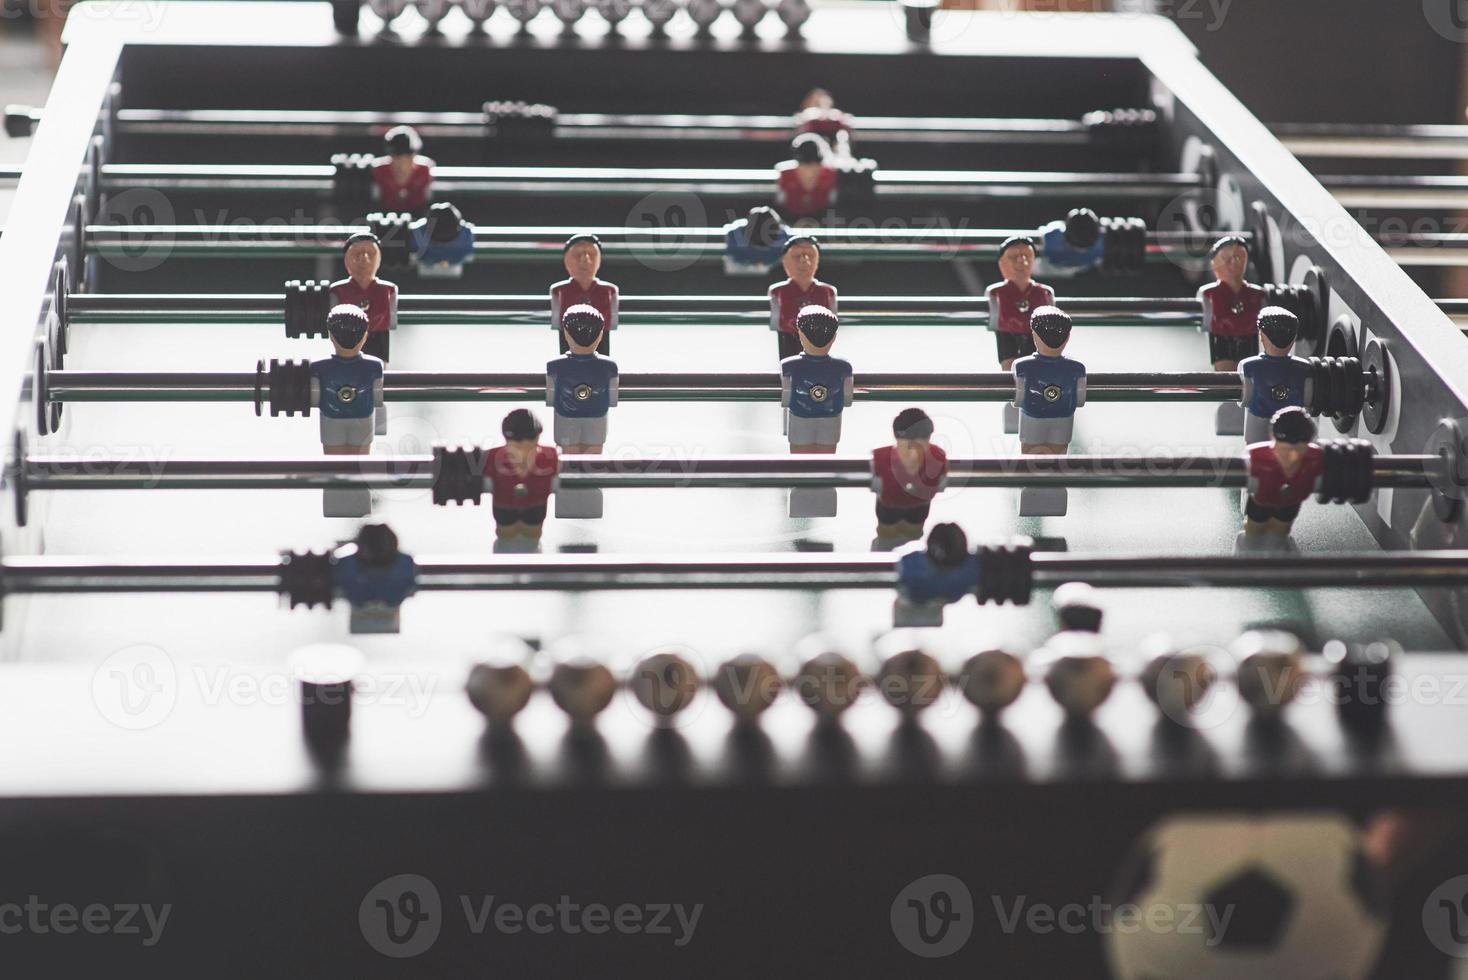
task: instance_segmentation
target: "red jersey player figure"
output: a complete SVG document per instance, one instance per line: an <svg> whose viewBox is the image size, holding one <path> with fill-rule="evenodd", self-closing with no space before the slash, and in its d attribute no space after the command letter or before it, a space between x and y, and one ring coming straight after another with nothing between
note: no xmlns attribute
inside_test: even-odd
<svg viewBox="0 0 1468 980"><path fill-rule="evenodd" d="M816 276L820 263L820 243L813 235L798 235L789 239L783 247L782 264L788 278L771 286L768 292L771 313L770 328L777 333L779 360L795 356L803 351L796 325L800 310L807 306L819 306L839 314L837 288L817 280Z"/></svg>
<svg viewBox="0 0 1468 980"><path fill-rule="evenodd" d="M605 356L610 356L610 332L618 326L619 292L617 285L598 279L602 261L602 247L598 237L591 234L577 234L568 239L563 250L564 265L569 278L556 283L550 288L551 324L559 337L559 349L562 354L568 353L569 346L562 328L562 320L566 311L576 305L590 305L600 312L605 322L605 331L595 351Z"/></svg>
<svg viewBox="0 0 1468 980"><path fill-rule="evenodd" d="M544 427L534 414L524 408L511 411L503 420L501 430L506 444L491 449L487 455L483 471L487 490L491 491L493 515L496 523L496 552L535 550L541 539L549 495L556 491L560 457L556 448L539 444Z"/></svg>
<svg viewBox="0 0 1468 980"><path fill-rule="evenodd" d="M349 277L333 283L330 288L332 305L347 304L358 306L368 315L369 333L362 352L381 360L385 368L389 361L390 333L397 325L397 285L376 276L382 260L379 239L369 231L349 236L344 247L344 265ZM374 435L386 435L386 407L379 402L375 412Z"/></svg>
<svg viewBox="0 0 1468 980"><path fill-rule="evenodd" d="M815 88L805 96L795 119L797 134L813 133L823 138L833 152L840 156L850 157L850 132L852 128L852 118L846 113L838 109L831 94L825 89Z"/></svg>
<svg viewBox="0 0 1468 980"><path fill-rule="evenodd" d="M1215 371L1235 372L1241 360L1259 354L1257 318L1267 300L1263 287L1244 281L1250 257L1248 246L1240 236L1226 236L1215 242L1210 253L1211 266L1217 281L1200 289L1198 298L1202 306L1203 326L1209 337L1210 358ZM1218 435L1241 435L1244 430L1244 411L1238 404L1224 403L1217 408L1216 431Z"/></svg>
<svg viewBox="0 0 1468 980"><path fill-rule="evenodd" d="M410 212L417 216L425 210L432 197L432 169L435 165L434 160L419 154L423 144L416 131L407 125L391 128L385 135L385 155L374 159L372 171L376 201L385 210Z"/></svg>
<svg viewBox="0 0 1468 980"><path fill-rule="evenodd" d="M872 456L872 488L877 493L876 512L878 524L875 548L884 549L922 537L923 526L929 515L932 499L946 488L948 467L945 451L930 442L935 428L929 416L919 408L909 408L898 414L893 421L894 444L874 449Z"/></svg>
<svg viewBox="0 0 1468 980"><path fill-rule="evenodd" d="M998 358L1003 371L1011 371L1015 359L1035 353L1030 328L1030 319L1035 309L1054 304L1055 296L1052 287L1032 281L1032 272L1037 255L1037 246L1033 239L1025 236L1012 236L1000 245L998 264L1003 281L990 286L986 291L989 313L989 329L995 333ZM1018 408L1007 403L1004 407L1004 432L1010 434L1018 433L1019 421Z"/></svg>
<svg viewBox="0 0 1468 980"><path fill-rule="evenodd" d="M1324 449L1313 441L1317 433L1316 425L1303 408L1291 406L1279 410L1270 420L1272 441L1248 445L1246 452L1249 475L1244 530L1250 536L1268 533L1288 535L1304 501L1315 492L1324 469Z"/></svg>
<svg viewBox="0 0 1468 980"><path fill-rule="evenodd" d="M810 224L833 207L837 198L837 171L828 161L830 152L824 139L814 133L803 133L792 141L793 159L779 163L776 168L776 206L779 211L798 225L802 222Z"/></svg>

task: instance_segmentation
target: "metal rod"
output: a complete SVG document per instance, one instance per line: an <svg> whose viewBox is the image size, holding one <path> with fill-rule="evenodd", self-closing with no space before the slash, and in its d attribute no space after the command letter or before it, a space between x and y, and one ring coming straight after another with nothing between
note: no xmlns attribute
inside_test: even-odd
<svg viewBox="0 0 1468 980"><path fill-rule="evenodd" d="M61 370L47 374L50 400L62 402L119 402L255 401L256 395L255 373L203 372L88 372ZM541 398L545 390L545 375L523 373L413 372L387 371L384 380L385 401L522 401ZM619 381L619 397L624 400L741 402L778 400L782 384L777 374L742 373L690 374L623 374ZM1224 372L1158 373L1093 374L1087 378L1087 401L1160 401L1202 402L1237 401L1241 396L1241 383L1237 374ZM858 376L855 387L856 398L865 401L904 401L1002 402L1014 398L1014 380L1011 374L877 374Z"/></svg>
<svg viewBox="0 0 1468 980"><path fill-rule="evenodd" d="M500 556L474 560L418 558L418 588L423 591L466 590L483 591L649 589L778 589L893 588L897 582L893 555L827 555L796 553L752 556L692 555L609 556L591 555ZM1468 584L1468 551L1334 553L1183 557L1040 553L1032 556L1033 581L1040 588L1078 581L1101 587L1436 587ZM0 583L6 593L277 591L281 563L247 559L184 563L34 556L0 560Z"/></svg>
<svg viewBox="0 0 1468 980"><path fill-rule="evenodd" d="M28 490L137 489L246 489L431 488L434 480L433 455L235 459L182 458L151 461L33 453L25 462ZM634 459L563 456L559 478L562 488L779 488L812 487L861 488L871 484L871 459L863 456L820 456L751 455L732 457L685 459ZM1247 464L1242 456L1155 455L1142 457L1109 455L1017 456L949 459L948 484L951 488L1039 486L1137 488L1167 487L1238 488L1247 486ZM1428 488L1442 462L1436 455L1376 456L1373 483L1376 488Z"/></svg>

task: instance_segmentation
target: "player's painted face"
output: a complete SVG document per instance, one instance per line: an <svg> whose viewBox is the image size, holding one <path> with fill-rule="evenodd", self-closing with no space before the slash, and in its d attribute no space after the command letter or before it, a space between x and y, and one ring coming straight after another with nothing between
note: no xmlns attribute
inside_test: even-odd
<svg viewBox="0 0 1468 980"><path fill-rule="evenodd" d="M788 250L782 258L782 264L788 277L798 282L805 283L814 277L819 267L820 255L818 248L810 245L798 245Z"/></svg>
<svg viewBox="0 0 1468 980"><path fill-rule="evenodd" d="M1282 468L1288 472L1295 470L1302 462L1309 444L1301 443L1288 443L1275 441L1274 451Z"/></svg>
<svg viewBox="0 0 1468 980"><path fill-rule="evenodd" d="M1035 250L1027 245L1018 245L1007 249L998 262L1000 272L1003 278L1008 281L1024 284L1030 280L1035 259Z"/></svg>
<svg viewBox="0 0 1468 980"><path fill-rule="evenodd" d="M406 183L411 176L416 162L416 155L410 152L394 154L390 157L390 164L393 175L399 183Z"/></svg>
<svg viewBox="0 0 1468 980"><path fill-rule="evenodd" d="M379 246L369 241L356 243L347 251L344 260L345 267L349 276L355 279L366 280L374 278L381 264L381 252Z"/></svg>
<svg viewBox="0 0 1468 980"><path fill-rule="evenodd" d="M1248 249L1238 245L1230 245L1222 249L1211 259L1211 265L1216 278L1236 288L1242 283L1249 258Z"/></svg>
<svg viewBox="0 0 1468 980"><path fill-rule="evenodd" d="M925 438L897 438L894 443L896 453L904 468L911 472L916 472L921 468L927 457L930 440Z"/></svg>
<svg viewBox="0 0 1468 980"><path fill-rule="evenodd" d="M595 278L601 266L601 251L595 244L588 242L579 242L566 251L564 262L567 273L572 278L583 281Z"/></svg>
<svg viewBox="0 0 1468 980"><path fill-rule="evenodd" d="M506 441L506 451L516 469L523 473L528 471L533 464L539 445L538 440L531 439Z"/></svg>
<svg viewBox="0 0 1468 980"><path fill-rule="evenodd" d="M807 94L801 105L802 109L818 108L824 110L834 109L834 100L830 93L823 89L817 88Z"/></svg>

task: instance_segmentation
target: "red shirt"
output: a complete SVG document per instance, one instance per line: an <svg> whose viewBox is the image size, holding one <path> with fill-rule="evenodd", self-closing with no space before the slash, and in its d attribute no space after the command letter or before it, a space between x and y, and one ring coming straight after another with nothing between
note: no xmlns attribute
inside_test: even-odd
<svg viewBox="0 0 1468 980"><path fill-rule="evenodd" d="M619 291L616 285L595 278L590 287L583 290L574 279L567 279L553 285L550 291L552 322L552 328L559 332L561 328L561 320L566 310L575 305L591 305L601 313L605 320L608 331L616 328L619 308Z"/></svg>
<svg viewBox="0 0 1468 980"><path fill-rule="evenodd" d="M1054 304L1055 294L1051 287L1032 281L1028 287L1022 290L1015 284L1007 280L989 287L986 291L990 304L991 317L990 329L1002 332L1028 335L1030 331L1030 319L1034 310L1040 307Z"/></svg>
<svg viewBox="0 0 1468 980"><path fill-rule="evenodd" d="M787 279L770 287L768 293L771 306L771 326L779 332L793 334L797 332L796 323L800 309L808 305L822 306L837 314L837 288L814 279L809 290L803 290L792 280Z"/></svg>
<svg viewBox="0 0 1468 980"><path fill-rule="evenodd" d="M369 322L369 333L385 332L396 325L396 305L397 289L396 284L376 278L366 289L360 287L351 277L331 284L331 298L333 305L346 304L356 305L367 313Z"/></svg>
<svg viewBox="0 0 1468 980"><path fill-rule="evenodd" d="M1236 337L1252 335L1256 332L1259 313L1265 302L1265 291L1261 286L1245 283L1242 292L1236 292L1226 284L1218 282L1201 289L1199 295L1209 314L1209 332L1215 335Z"/></svg>
<svg viewBox="0 0 1468 980"><path fill-rule="evenodd" d="M1247 449L1250 497L1261 505L1268 507L1284 507L1302 503L1314 492L1315 486L1323 471L1324 449L1316 444L1311 444L1295 473L1286 477L1270 442L1251 445Z"/></svg>
<svg viewBox="0 0 1468 980"><path fill-rule="evenodd" d="M910 472L904 468L892 445L874 449L872 464L874 475L880 479L879 502L886 506L897 508L914 508L930 502L938 492L940 484L948 470L946 454L941 448L930 444L925 460L917 473Z"/></svg>
<svg viewBox="0 0 1468 980"><path fill-rule="evenodd" d="M541 506L546 504L559 470L558 450L551 446L540 446L528 473L522 474L516 471L506 446L498 446L491 449L487 455L483 473L492 480L492 505L500 508L521 509Z"/></svg>
<svg viewBox="0 0 1468 980"><path fill-rule="evenodd" d="M391 165L391 158L385 156L374 159L372 172L379 204L385 208L397 211L418 211L425 208L431 196L433 160L423 156L416 156L411 174L405 183L399 184L394 177Z"/></svg>
<svg viewBox="0 0 1468 980"><path fill-rule="evenodd" d="M816 184L808 190L801 182L797 164L793 161L786 161L777 165L777 194L780 210L786 218L794 218L819 216L830 209L837 182L837 171L833 167L823 166Z"/></svg>
<svg viewBox="0 0 1468 980"><path fill-rule="evenodd" d="M813 107L801 111L796 118L798 133L815 133L829 140L834 139L839 133L852 129L852 118L840 109L824 109Z"/></svg>

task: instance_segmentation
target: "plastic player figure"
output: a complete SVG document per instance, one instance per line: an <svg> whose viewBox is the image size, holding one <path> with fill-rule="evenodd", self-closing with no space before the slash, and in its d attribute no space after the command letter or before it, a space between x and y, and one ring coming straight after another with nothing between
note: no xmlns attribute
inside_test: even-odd
<svg viewBox="0 0 1468 980"><path fill-rule="evenodd" d="M1014 404L1020 412L1019 433L1021 452L1025 454L1061 455L1067 452L1072 435L1075 411L1085 403L1086 373L1084 365L1062 355L1071 335L1072 323L1069 316L1054 306L1045 306L1033 311L1030 325L1037 353L1016 360L1013 366L1016 389ZM1026 516L1061 516L1066 512L1067 496L1064 488L1026 487L1020 494L1020 514Z"/></svg>
<svg viewBox="0 0 1468 980"><path fill-rule="evenodd" d="M547 502L551 493L555 492L559 465L559 454L554 447L541 445L542 424L528 409L512 410L502 421L501 431L506 444L491 449L487 455L483 471L491 497L498 541L505 542L521 539L529 543L539 542L547 512Z"/></svg>
<svg viewBox="0 0 1468 980"><path fill-rule="evenodd" d="M355 305L364 311L369 321L369 331L363 352L380 360L385 368L390 359L390 332L396 329L398 293L396 284L376 277L382 261L379 239L369 231L349 236L344 247L344 265L349 277L333 283L329 289L333 305L346 304ZM386 409L379 401L375 418L374 434L386 434Z"/></svg>
<svg viewBox="0 0 1468 980"><path fill-rule="evenodd" d="M377 203L386 210L411 212L416 215L425 209L432 197L432 169L435 165L434 160L419 154L423 144L416 131L408 126L397 126L385 133L385 155L374 159L372 171Z"/></svg>
<svg viewBox="0 0 1468 980"><path fill-rule="evenodd" d="M792 141L793 159L779 163L776 168L776 204L782 214L796 221L813 221L826 213L836 204L838 171L829 162L830 152L824 139L813 133L803 133Z"/></svg>
<svg viewBox="0 0 1468 980"><path fill-rule="evenodd" d="M1291 354L1298 335L1299 321L1295 314L1281 307L1272 306L1263 308L1258 319L1258 337L1263 353L1240 361L1238 369L1242 382L1242 397L1240 404L1245 410L1244 438L1247 445L1269 439L1271 419L1281 408L1292 406L1302 407L1310 401L1313 389L1310 361Z"/></svg>
<svg viewBox="0 0 1468 980"><path fill-rule="evenodd" d="M966 535L956 523L940 523L930 531L925 548L911 550L901 556L897 562L898 598L894 611L894 626L941 625L943 607L975 592L979 584L980 569L977 556L969 551Z"/></svg>
<svg viewBox="0 0 1468 980"><path fill-rule="evenodd" d="M324 452L329 455L365 455L370 453L374 430L374 408L382 404L383 366L379 359L361 353L368 336L368 316L354 304L342 304L333 308L328 317L327 328L334 352L332 357L311 363L310 403L319 410L321 440ZM331 517L359 517L371 512L371 494L367 489L327 489L323 495L323 515Z"/></svg>
<svg viewBox="0 0 1468 980"><path fill-rule="evenodd" d="M771 286L768 292L771 313L770 326L777 334L779 356L781 360L799 354L802 349L796 326L798 315L806 306L819 306L838 314L838 290L816 278L820 263L820 243L814 236L800 235L788 239L783 247L781 262L788 278Z"/></svg>
<svg viewBox="0 0 1468 980"><path fill-rule="evenodd" d="M415 220L409 227L410 245L419 276L426 278L461 278L465 263L473 259L474 226L463 219L462 214L452 203L439 202L430 206L426 215Z"/></svg>
<svg viewBox="0 0 1468 980"><path fill-rule="evenodd" d="M601 454L606 439L608 410L618 403L618 370L615 362L598 354L597 346L605 330L605 321L598 309L581 303L568 309L562 319L562 328L569 351L567 355L549 362L547 368L546 404L555 410L554 439L563 452L574 454Z"/></svg>
<svg viewBox="0 0 1468 980"><path fill-rule="evenodd" d="M1014 236L1001 243L998 264L1003 281L990 286L986 291L989 314L989 328L995 335L998 360L1003 370L1010 371L1016 359L1034 353L1035 349L1030 330L1030 319L1035 309L1055 303L1054 291L1049 286L1033 281L1032 274L1037 254L1034 240L1024 236ZM1018 413L1013 405L1006 405L1004 411L1004 432L1011 433L1018 432Z"/></svg>
<svg viewBox="0 0 1468 980"><path fill-rule="evenodd" d="M893 423L894 444L873 450L873 488L878 494L876 505L878 546L886 546L921 537L934 497L946 488L948 467L945 451L930 442L935 428L931 419L922 409L910 408L898 413Z"/></svg>
<svg viewBox="0 0 1468 980"><path fill-rule="evenodd" d="M1249 536L1267 532L1288 535L1303 503L1316 489L1324 469L1324 449L1314 441L1318 428L1303 408L1291 406L1277 411L1270 423L1272 441L1250 444L1246 449L1249 477L1244 529Z"/></svg>
<svg viewBox="0 0 1468 980"><path fill-rule="evenodd" d="M599 354L610 356L609 332L617 328L619 313L619 291L617 285L598 279L602 261L602 247L598 237L591 234L577 234L568 239L563 250L564 265L569 278L553 285L550 290L551 318L552 327L560 333L560 350L563 355L568 351L566 336L561 330L564 314L573 307L579 305L590 305L600 313L605 325L602 341L596 350Z"/></svg>
<svg viewBox="0 0 1468 980"><path fill-rule="evenodd" d="M1198 297L1202 307L1203 326L1209 337L1210 360L1215 371L1228 372L1236 371L1241 360L1259 354L1257 318L1266 301L1266 291L1260 286L1246 282L1244 278L1250 256L1247 244L1238 236L1226 236L1216 241L1210 252L1210 261L1217 281L1200 289ZM1242 434L1244 424L1243 411L1236 405L1226 403L1219 406L1216 430L1218 434Z"/></svg>
<svg viewBox="0 0 1468 980"><path fill-rule="evenodd" d="M400 605L416 591L417 565L412 557L399 551L397 535L385 524L367 524L359 529L355 542L338 550L334 567L337 591L351 605L350 628L351 633L397 632L400 624Z"/></svg>
<svg viewBox="0 0 1468 980"><path fill-rule="evenodd" d="M1101 265L1105 254L1105 241L1099 217L1090 208L1078 208L1070 211L1065 219L1052 222L1040 229L1044 266L1047 273L1060 276L1068 276L1093 270Z"/></svg>
<svg viewBox="0 0 1468 980"><path fill-rule="evenodd" d="M829 454L835 452L840 436L843 410L852 403L854 391L853 371L849 362L828 355L836 337L839 321L831 310L817 306L807 306L799 312L797 327L803 348L803 353L784 359L781 363L782 387L782 404L787 410L787 433L792 454Z"/></svg>
<svg viewBox="0 0 1468 980"><path fill-rule="evenodd" d="M724 270L727 275L765 276L780 262L784 246L791 236L778 212L768 206L752 208L747 217L724 226L725 238Z"/></svg>
<svg viewBox="0 0 1468 980"><path fill-rule="evenodd" d="M837 108L833 97L826 89L815 88L804 97L795 120L797 134L812 133L821 137L837 155L850 156L850 133L853 123L852 117Z"/></svg>

